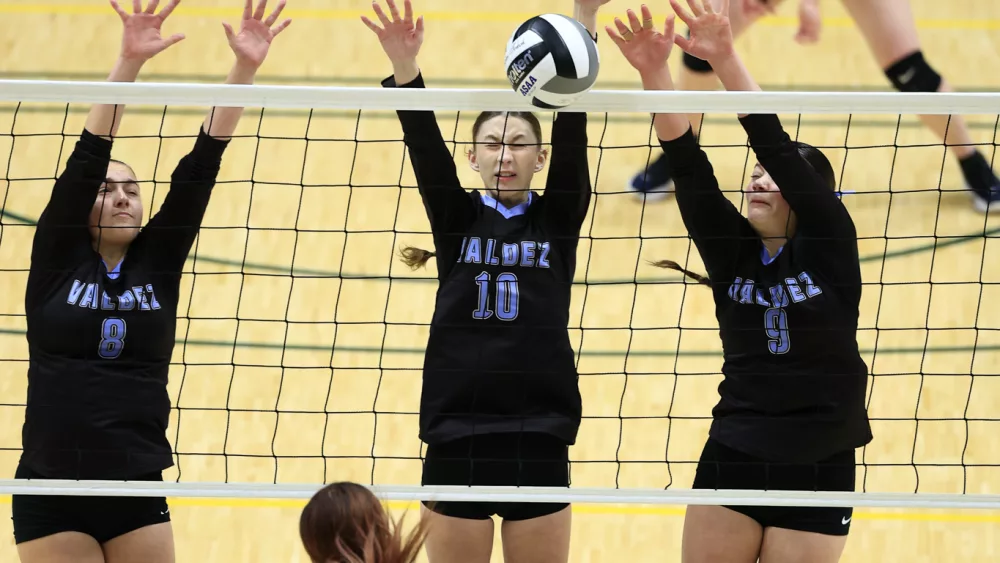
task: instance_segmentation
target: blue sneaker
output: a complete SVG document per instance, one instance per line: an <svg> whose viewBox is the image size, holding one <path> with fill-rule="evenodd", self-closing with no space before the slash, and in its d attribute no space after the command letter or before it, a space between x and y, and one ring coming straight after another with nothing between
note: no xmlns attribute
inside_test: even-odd
<svg viewBox="0 0 1000 563"><path fill-rule="evenodd" d="M674 189L674 184L669 175L666 154L662 154L644 170L633 176L628 186L629 190L648 201L654 201L664 199L670 196Z"/></svg>

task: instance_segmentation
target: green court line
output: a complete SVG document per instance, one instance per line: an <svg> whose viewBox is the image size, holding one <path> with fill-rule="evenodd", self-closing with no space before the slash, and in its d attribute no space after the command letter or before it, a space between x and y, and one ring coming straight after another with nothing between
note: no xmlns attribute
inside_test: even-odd
<svg viewBox="0 0 1000 563"><path fill-rule="evenodd" d="M417 348L351 346L328 346L301 344L286 344L270 342L250 342L189 339L177 340L177 344L201 347L231 347L253 349L282 349L304 351L330 351L342 353L405 354L423 354L425 349ZM239 273L253 273L246 270L258 270L285 274L319 276L347 279L371 277L363 275L320 270L296 269L291 272L286 268L269 264L245 263L225 258L206 256L196 256L193 260L240 267ZM719 350L688 350L675 352L669 351L639 350L626 352L618 350L582 350L579 355L589 357L705 357L719 355ZM944 346L881 348L878 354L952 353L1000 351L1000 345L983 345L978 347L966 346ZM876 254L861 258L864 262L905 256L928 251L937 248L965 243L984 236L979 234L970 234L941 242L915 246L910 248L883 254ZM34 226L35 220L27 216L4 210L0 215L4 218L25 225ZM573 282L577 285L601 283L633 283L631 279ZM394 278L392 282L435 282L436 278ZM680 280L667 278L647 278L635 280L639 283L660 283ZM0 335L23 336L26 331L19 329L0 329ZM986 237L1000 232L1000 227L986 231ZM862 354L876 353L875 349L863 349Z"/></svg>
<svg viewBox="0 0 1000 563"><path fill-rule="evenodd" d="M405 354L420 355L425 353L425 348L405 347L391 347L291 344L268 342L250 342L192 339L177 339L175 344L197 347L211 347L256 349L309 351L343 353L392 354L400 355ZM712 357L722 355L720 350L687 350L675 351L639 350L624 351L620 350L581 350L578 355L586 357L654 357L661 358L684 357ZM981 345L977 346L924 346L882 348L876 352L881 355L891 354L895 355L931 353L950 353L987 352L1000 351L1000 345ZM25 336L25 330L0 328L0 335L9 336ZM864 355L876 353L875 349L861 349L860 353ZM377 366L357 366L358 369L370 369ZM419 365L412 368L417 370Z"/></svg>
<svg viewBox="0 0 1000 563"><path fill-rule="evenodd" d="M390 277L305 268L289 268L265 263L245 262L227 258L196 254L191 260L225 266L233 266L240 269L232 272L211 272L215 274L238 273L251 274L255 271L284 274L291 276L311 276L347 279L375 279L385 280L391 283L434 283L438 280L433 277ZM872 254L859 258L862 263L903 257L970 242L979 238L988 237L1000 234L1000 226L986 231L982 234L972 233L890 252ZM664 277L637 277L633 279L620 278L616 279L593 279L582 281L574 281L574 285L587 285L676 283L684 278L663 276ZM35 225L35 219L3 209L0 216L25 225Z"/></svg>
<svg viewBox="0 0 1000 563"><path fill-rule="evenodd" d="M268 118L304 118L309 116L313 119L358 119L358 111L342 110L269 109L265 112ZM853 118L849 123L851 128L869 129L873 128L914 129L925 127L915 116L906 116L904 120L887 119ZM63 105L49 106L23 106L17 109L18 114L83 114L88 112L90 108L78 105L67 108ZM799 127L848 127L847 118L803 117L796 122ZM606 122L614 124L637 124L649 127L650 121L647 115L608 114ZM397 120L396 112L385 110L365 110L364 119ZM185 107L169 109L168 116L202 116L207 111L198 108ZM133 115L164 116L163 108L154 107L133 107L129 108L128 112ZM970 121L966 125L973 130L987 130L992 131L996 128L995 123ZM709 115L704 118L704 124L731 125L736 121L723 117L713 117ZM0 114L13 114L17 105L5 103L0 106ZM244 116L251 119L257 119L261 112L259 108L248 108ZM456 112L435 112L440 116L450 118ZM471 120L475 112L464 112L462 118ZM56 130L48 134L60 134Z"/></svg>

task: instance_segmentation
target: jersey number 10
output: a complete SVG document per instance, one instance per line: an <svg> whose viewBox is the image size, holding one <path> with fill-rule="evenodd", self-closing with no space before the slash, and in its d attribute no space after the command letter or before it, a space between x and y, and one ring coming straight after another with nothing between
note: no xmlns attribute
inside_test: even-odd
<svg viewBox="0 0 1000 563"><path fill-rule="evenodd" d="M497 318L504 321L511 321L517 318L519 301L518 282L516 275L506 272L498 275L496 279L496 302L495 313ZM494 315L494 310L490 309L489 296L490 274L484 271L475 278L479 290L478 297L478 307L473 313L473 318L480 320L488 319Z"/></svg>

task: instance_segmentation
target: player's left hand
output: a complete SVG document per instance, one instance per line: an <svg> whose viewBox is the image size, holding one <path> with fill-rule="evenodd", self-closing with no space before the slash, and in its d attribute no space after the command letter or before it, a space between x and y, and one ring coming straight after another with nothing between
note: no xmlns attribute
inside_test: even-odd
<svg viewBox="0 0 1000 563"><path fill-rule="evenodd" d="M614 21L617 32L609 26L605 27L606 31L613 42L617 45L628 62L641 74L649 72L655 72L665 67L673 46L674 38L674 16L667 17L662 34L655 29L651 13L647 5L641 5L642 20L641 22L632 9L627 10L629 26L616 17Z"/></svg>
<svg viewBox="0 0 1000 563"><path fill-rule="evenodd" d="M264 15L266 8L267 0L260 0L255 10L252 6L252 0L246 0L238 34L227 22L223 24L229 44L236 56L238 64L255 69L259 68L266 58L271 42L279 34L291 23L291 19L286 19L276 26L274 25L286 5L285 0L280 0L276 9L264 20Z"/></svg>
<svg viewBox="0 0 1000 563"><path fill-rule="evenodd" d="M799 6L799 27L794 39L801 44L811 44L816 43L819 39L822 26L822 22L819 5L817 0L801 0Z"/></svg>
<svg viewBox="0 0 1000 563"><path fill-rule="evenodd" d="M679 47L692 56L711 62L725 58L734 54L733 36L729 16L729 0L723 0L720 9L716 10L710 0L686 0L693 13L689 13L680 6L677 0L669 0L672 8L677 15L688 27L690 31L690 38L675 34L674 41Z"/></svg>

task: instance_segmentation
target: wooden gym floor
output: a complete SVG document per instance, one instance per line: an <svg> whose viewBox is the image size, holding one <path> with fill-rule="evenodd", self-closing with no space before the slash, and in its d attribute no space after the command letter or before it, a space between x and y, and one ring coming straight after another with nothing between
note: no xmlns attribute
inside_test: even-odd
<svg viewBox="0 0 1000 563"><path fill-rule="evenodd" d="M434 293L433 270L412 274L390 256L403 243L429 244L425 215L415 191L393 186L414 184L392 113L290 112L250 110L230 149L186 278L180 326L170 389L176 409L169 430L181 460L165 477L190 481L309 482L348 480L417 484L420 448L415 427L422 346ZM870 407L876 439L864 452L858 483L870 491L954 492L996 492L1000 482L995 466L1000 460L1000 389L990 375L1000 374L1000 290L1000 268L997 259L997 222L972 211L957 166L914 117L856 116L803 116L800 138L826 146L846 189L860 192L845 197L861 234L866 286L860 339L874 377ZM591 152L598 193L580 250L578 280L624 282L576 288L572 319L587 417L572 456L575 487L690 487L696 459L716 396L720 355L710 294L694 286L629 282L678 280L648 265L649 260L670 257L699 265L672 201L643 205L621 190L649 149L608 148ZM0 0L0 31L4 41L0 75L6 78L103 79L117 53L120 23L102 0ZM376 41L357 19L370 3L359 0L290 0L291 28L276 42L259 83L375 85L390 69ZM838 3L826 3L823 43L807 48L794 44L794 2L743 38L740 50L765 89L886 89L887 83ZM302 561L296 527L301 502L231 499L171 499L179 561ZM504 87L503 46L513 26L534 13L571 10L570 0L521 1L517 12L476 12L461 0L425 0L416 6L427 18L427 37L420 60L430 87ZM1000 513L858 509L845 561L988 561L1000 554ZM913 0L926 55L957 88L995 90L1000 82L1000 4L990 2ZM48 197L52 180L4 182L2 264L0 405L23 404L25 393L23 294L33 222ZM575 506L572 561L678 561L683 507ZM86 107L30 106L0 110L0 162L6 178L53 178L83 123ZM159 81L220 81L232 60L219 21L238 22L239 0L186 0L165 28L189 38L149 64L142 78ZM170 171L192 142L200 121L202 110L131 107L121 134L147 138L119 140L114 155L131 163L143 180L147 210L160 205ZM646 144L649 131L647 115L591 115L591 143L607 147ZM12 476L20 444L21 408L0 407L0 475ZM600 42L603 66L597 89L634 88L637 79L605 36ZM736 190L748 177L746 149L720 147L709 152L723 185ZM733 115L710 115L702 134L705 145L744 142ZM996 115L970 117L976 142L995 142ZM1 518L0 560L16 560L8 519ZM605 20L639 4L616 0L605 8ZM458 122L458 141L468 140L471 115ZM444 131L455 130L454 114L439 114ZM466 186L476 186L476 175L461 167ZM653 5L661 19L667 3Z"/></svg>

